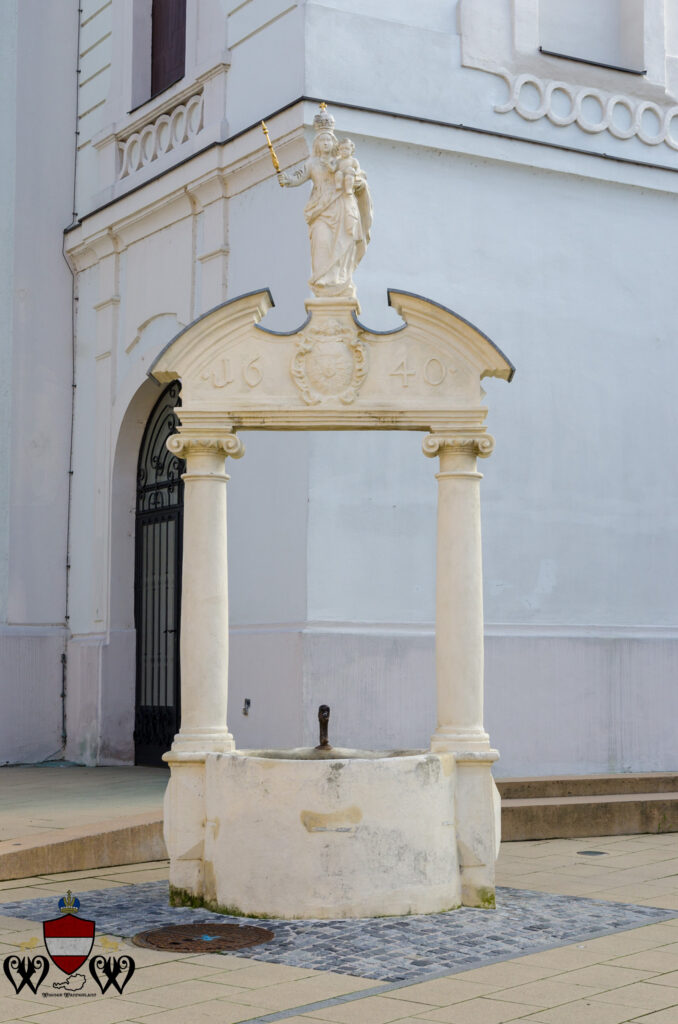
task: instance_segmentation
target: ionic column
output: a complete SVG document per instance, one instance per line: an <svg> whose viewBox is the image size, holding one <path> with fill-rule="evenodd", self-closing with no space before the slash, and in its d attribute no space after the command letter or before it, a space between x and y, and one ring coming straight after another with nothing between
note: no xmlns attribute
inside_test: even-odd
<svg viewBox="0 0 678 1024"><path fill-rule="evenodd" d="M209 437L181 433L171 436L166 443L171 452L186 460L184 503L180 654L181 680L181 723L179 733L175 736L171 753L226 752L236 748L227 724L229 625L226 505L226 485L229 477L225 472L225 456L239 458L244 452L244 445L232 431L225 430L217 437L212 430Z"/></svg>
<svg viewBox="0 0 678 1024"><path fill-rule="evenodd" d="M436 582L436 640L437 728L432 738L431 749L435 751L480 751L489 749L489 738L483 727L484 630L483 625L481 537L479 483L482 478L476 467L476 457L489 457L494 447L493 437L483 433L473 436L450 432L442 435L431 434L423 441L423 452L430 457L439 456Z"/></svg>

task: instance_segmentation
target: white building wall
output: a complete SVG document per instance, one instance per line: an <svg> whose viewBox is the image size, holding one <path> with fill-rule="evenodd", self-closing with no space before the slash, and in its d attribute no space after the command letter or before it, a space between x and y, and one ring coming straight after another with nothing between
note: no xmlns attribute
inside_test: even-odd
<svg viewBox="0 0 678 1024"><path fill-rule="evenodd" d="M81 0L79 49L78 104L77 120L79 133L77 147L76 208L80 214L84 207L85 197L93 191L93 185L98 175L97 160L98 154L91 142L103 125L105 103L110 92L113 51L112 44L112 34L114 7L124 6L127 0L120 0L115 4L101 0Z"/></svg>
<svg viewBox="0 0 678 1024"><path fill-rule="evenodd" d="M0 385L2 392L2 477L0 484L0 663L4 713L0 727L0 762L38 760L61 753L62 655L65 649L67 500L71 413L72 351L72 278L62 252L63 228L72 220L75 121L77 10L41 4L38 0L9 1L0 11L3 85L2 210L4 248L0 273L0 304L3 322Z"/></svg>
<svg viewBox="0 0 678 1024"><path fill-rule="evenodd" d="M0 471L2 475L0 487L0 618L6 622L9 552L9 495L11 460L11 383L13 322L14 307L13 294L14 262L12 244L0 248L0 307L6 328L0 335ZM0 83L5 101L0 108L0 121L2 138L11 139L15 137L17 112L16 105L17 19L16 4L7 3L0 8ZM14 211L14 196L16 184L16 150L14 146L6 145L0 148L0 178L4 184L0 197L1 236L13 240L15 220Z"/></svg>
<svg viewBox="0 0 678 1024"><path fill-rule="evenodd" d="M668 60L656 57L665 27L656 0L645 0L647 76L642 79L540 57L538 8L524 0L478 0L474 3L234 3L188 0L187 79L138 110L131 110L139 42L128 1L83 4L79 111L78 226L66 239L78 280L77 379L68 717L71 758L117 762L131 759L134 657L132 544L136 456L146 418L158 392L146 378L147 367L180 326L227 298L269 285L277 304L265 326L291 331L303 320L309 257L303 213L307 189L279 190L257 122L265 116L284 166L296 165L307 151L314 105L300 103L273 114L304 95L327 99L341 134L353 137L375 199L375 234L356 277L365 325L388 330L399 322L385 302L388 286L419 292L450 307L489 334L518 367L512 385L488 381L489 428L498 440L482 484L487 630L487 726L502 755L500 774L675 769L676 751L668 724L676 710L671 662L676 653L676 607L671 585L675 555L675 483L668 473L676 424L668 383L674 370L672 245L678 153L664 138L647 143L648 121L671 110L675 26L667 22ZM241 746L308 743L315 734L317 704L330 702L335 742L375 747L426 745L434 724L433 638L435 465L421 454L419 436L407 434L269 435L247 436L248 454L229 469L230 584L232 609L231 726ZM655 104L632 137L556 121L561 106L531 115L556 80L572 91L595 88L604 107L617 95L628 103L609 107L615 117ZM125 174L121 154L135 134L158 140L164 121L199 95L203 119L193 135ZM504 110L520 70L534 78ZM249 717L239 715L244 697L253 701Z"/></svg>

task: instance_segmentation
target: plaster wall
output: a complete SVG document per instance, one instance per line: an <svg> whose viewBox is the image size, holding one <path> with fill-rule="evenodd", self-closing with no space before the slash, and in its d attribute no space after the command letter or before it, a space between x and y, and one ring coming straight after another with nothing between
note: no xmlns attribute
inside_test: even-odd
<svg viewBox="0 0 678 1024"><path fill-rule="evenodd" d="M642 67L643 5L636 0L599 0L593 5L577 0L542 0L539 11L540 40L544 48L569 55L621 66L635 68Z"/></svg>
<svg viewBox="0 0 678 1024"><path fill-rule="evenodd" d="M3 325L0 358L2 420L0 426L0 657L4 705L12 710L0 729L0 760L38 760L60 753L62 668L65 634L67 504L72 372L71 343L72 278L62 252L62 231L72 218L75 114L77 15L31 1L3 4L0 24L3 105L2 120L2 235L8 242L0 258L0 307ZM36 706L41 708L40 721L35 721Z"/></svg>
<svg viewBox="0 0 678 1024"><path fill-rule="evenodd" d="M227 33L230 65L227 88L227 114L229 135L258 122L262 111L274 111L304 94L305 78L305 25L307 14L303 3L295 3L288 0L251 0L244 4L230 0Z"/></svg>
<svg viewBox="0 0 678 1024"><path fill-rule="evenodd" d="M8 610L9 621L52 624L64 621L66 504L71 387L71 275L62 253L62 230L72 220L73 150L67 143L73 138L75 122L75 14L70 20L55 10L48 11L36 0L18 4L16 152L14 259L13 376L13 461L10 525L12 532ZM32 145L37 135L50 158L36 160ZM34 539L39 534L46 538L45 551L36 554ZM43 244L35 245L38 232L46 236Z"/></svg>
<svg viewBox="0 0 678 1024"><path fill-rule="evenodd" d="M89 195L96 191L98 179L98 153L91 142L104 125L105 103L110 91L113 55L113 40L112 36L114 9L126 6L128 0L122 0L118 4L102 3L98 0L83 0L80 4L80 42L78 58L81 73L78 77L78 135L76 189L76 208L80 214L86 208Z"/></svg>
<svg viewBox="0 0 678 1024"><path fill-rule="evenodd" d="M674 723L678 698L672 676L678 654L678 644L671 633L667 638L638 631L613 630L607 635L573 636L546 629L541 635L504 635L492 630L486 640L486 727L502 755L494 770L497 777L624 772L672 771L676 766Z"/></svg>
<svg viewBox="0 0 678 1024"><path fill-rule="evenodd" d="M62 682L61 657L65 648L64 629L42 627L36 628L8 629L0 626L0 663L2 667L0 687L5 708L0 724L0 765L10 763L32 763L62 756L61 731L62 724L60 695Z"/></svg>
<svg viewBox="0 0 678 1024"><path fill-rule="evenodd" d="M0 307L6 328L0 335L0 579L0 619L6 622L9 549L9 489L11 462L11 375L12 359L14 266L12 245L0 247ZM0 9L0 83L5 101L0 108L0 124L3 138L15 138L17 113L16 104L17 16L16 3L6 3ZM12 146L2 146L0 150L0 176L5 184L0 194L1 237L14 239L14 195L16 184L16 149Z"/></svg>

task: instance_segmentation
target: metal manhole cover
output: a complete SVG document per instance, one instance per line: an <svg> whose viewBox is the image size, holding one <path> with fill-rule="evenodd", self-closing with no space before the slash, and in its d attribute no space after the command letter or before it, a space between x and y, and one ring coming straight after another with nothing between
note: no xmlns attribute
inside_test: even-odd
<svg viewBox="0 0 678 1024"><path fill-rule="evenodd" d="M210 921L184 925L171 926L147 930L137 934L131 940L137 946L159 950L189 952L201 952L232 951L270 941L274 938L274 932L268 929L252 925L220 924Z"/></svg>

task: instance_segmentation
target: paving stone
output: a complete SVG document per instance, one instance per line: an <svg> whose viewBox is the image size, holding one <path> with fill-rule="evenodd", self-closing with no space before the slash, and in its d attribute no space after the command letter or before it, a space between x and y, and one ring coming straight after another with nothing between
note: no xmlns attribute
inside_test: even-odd
<svg viewBox="0 0 678 1024"><path fill-rule="evenodd" d="M239 951L238 957L354 976L384 982L417 981L439 974L480 966L487 962L572 943L603 934L664 921L677 915L671 910L505 888L497 889L497 910L491 911L464 907L449 913L388 918L321 921L265 921L276 934L272 942ZM168 903L168 882L156 881L80 893L82 916L95 920L98 933L128 938L142 930L173 924L210 921L259 924L257 920L219 915L200 909L171 907ZM57 899L52 896L2 903L2 915L40 921L57 916Z"/></svg>

